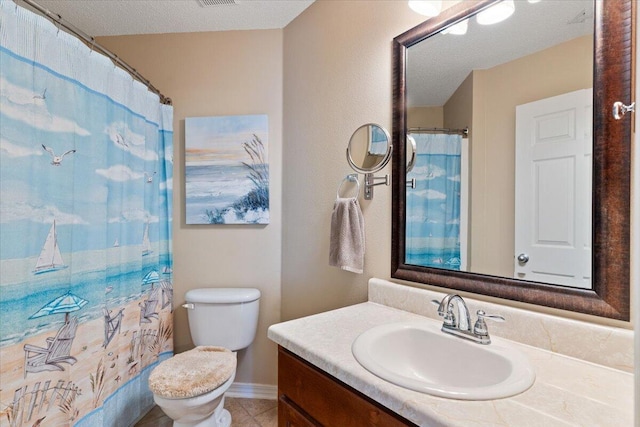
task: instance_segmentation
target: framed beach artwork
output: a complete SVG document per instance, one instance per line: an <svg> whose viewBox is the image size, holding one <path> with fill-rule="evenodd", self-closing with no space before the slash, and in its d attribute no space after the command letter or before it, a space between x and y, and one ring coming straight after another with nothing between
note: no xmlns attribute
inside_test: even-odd
<svg viewBox="0 0 640 427"><path fill-rule="evenodd" d="M269 224L269 176L268 153L268 115L236 115L231 116L197 117L185 118L185 148L186 224Z"/></svg>

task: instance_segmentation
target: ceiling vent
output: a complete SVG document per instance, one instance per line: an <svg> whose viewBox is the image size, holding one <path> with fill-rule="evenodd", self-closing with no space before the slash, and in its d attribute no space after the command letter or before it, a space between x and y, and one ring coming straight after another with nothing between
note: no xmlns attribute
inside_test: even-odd
<svg viewBox="0 0 640 427"><path fill-rule="evenodd" d="M202 7L223 6L236 5L242 2L242 0L197 0L198 4Z"/></svg>

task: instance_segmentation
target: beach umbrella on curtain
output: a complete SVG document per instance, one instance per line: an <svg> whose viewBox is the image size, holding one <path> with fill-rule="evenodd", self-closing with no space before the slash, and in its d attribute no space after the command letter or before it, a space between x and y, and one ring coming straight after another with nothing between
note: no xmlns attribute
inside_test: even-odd
<svg viewBox="0 0 640 427"><path fill-rule="evenodd" d="M151 271L145 275L142 281L142 285L152 284L152 290L153 288L154 283L156 283L160 281L160 276L158 272L159 271L153 270Z"/></svg>
<svg viewBox="0 0 640 427"><path fill-rule="evenodd" d="M143 277L142 283L143 285L156 283L160 281L160 276L157 270L152 270Z"/></svg>
<svg viewBox="0 0 640 427"><path fill-rule="evenodd" d="M65 314L65 323L69 322L69 313L79 310L89 302L68 291L67 293L47 303L42 308L28 318L33 319L49 315L63 313Z"/></svg>

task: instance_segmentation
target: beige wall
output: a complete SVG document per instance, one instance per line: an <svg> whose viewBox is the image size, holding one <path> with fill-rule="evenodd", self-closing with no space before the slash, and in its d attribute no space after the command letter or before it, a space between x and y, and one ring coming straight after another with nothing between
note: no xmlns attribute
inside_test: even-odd
<svg viewBox="0 0 640 427"><path fill-rule="evenodd" d="M471 134L471 128L473 116L473 74L471 73L460 85L447 101L443 108L444 115L443 120L443 127L451 129L460 129L469 128Z"/></svg>
<svg viewBox="0 0 640 427"><path fill-rule="evenodd" d="M420 127L443 127L444 111L443 107L409 107L407 110L407 128Z"/></svg>
<svg viewBox="0 0 640 427"><path fill-rule="evenodd" d="M329 250L330 219L337 188L344 176L352 172L345 159L345 150L352 133L362 124L375 122L391 130L391 67L392 38L421 22L423 18L411 11L404 1L320 1L316 2L284 29L284 102L283 207L282 319L290 319L364 301L367 297L367 280L372 277L390 278L391 187L375 186L373 201L360 200L365 219L366 239L365 272L361 275L328 266ZM392 172L388 165L379 175Z"/></svg>
<svg viewBox="0 0 640 427"><path fill-rule="evenodd" d="M470 269L475 272L509 277L513 277L515 216L515 106L522 104L581 89L590 88L593 80L592 41L591 36L585 36L487 70L473 71L473 114L471 152L471 178L472 194L470 206L470 228L471 232Z"/></svg>
<svg viewBox="0 0 640 427"><path fill-rule="evenodd" d="M117 54L140 72L174 102L174 201L173 234L175 306L174 317L174 339L176 351L181 352L192 347L185 310L181 308L186 290L201 287L255 287L261 290L259 326L256 339L249 349L239 352L236 382L276 384L276 346L265 337L268 326L280 320L281 243L282 229L281 191L282 181L282 30L127 36L100 38L99 42ZM240 114L269 114L270 224L263 226L239 226L228 225L206 226L184 225L184 118L191 117Z"/></svg>
<svg viewBox="0 0 640 427"><path fill-rule="evenodd" d="M391 129L391 42L394 37L422 22L422 18L409 10L404 1L342 1L318 0L284 29L284 104L283 201L282 320L291 319L348 305L366 300L366 282L371 277L390 278L391 190L385 187L375 187L374 200L368 201L360 200L365 219L367 250L363 276L328 267L329 226L332 207L339 181L351 171L345 160L345 150L352 132L362 124L373 121ZM478 299L604 324L630 328L629 323L477 295ZM536 75L548 72L541 64L530 68L524 61L512 69L512 73L520 73L519 83L527 87L525 93L516 103L533 101L535 86L529 83ZM495 169L482 172L472 183L483 189L497 181L501 172ZM481 221L492 227L509 227L500 214L493 219L485 216ZM494 150L486 148L480 151L485 158L495 155ZM491 128L484 127L485 138L492 137ZM573 81L575 76L563 74L562 79ZM559 57L559 61L571 62L571 57ZM485 202L482 209L495 210ZM565 53L549 52L554 58ZM471 108L480 108L479 100ZM405 282L413 286L431 286ZM381 173L391 173L389 166ZM506 79L514 79L515 75L506 75ZM543 91L541 97L552 96ZM497 108L491 104L482 108ZM486 254L491 254L490 248L485 248Z"/></svg>

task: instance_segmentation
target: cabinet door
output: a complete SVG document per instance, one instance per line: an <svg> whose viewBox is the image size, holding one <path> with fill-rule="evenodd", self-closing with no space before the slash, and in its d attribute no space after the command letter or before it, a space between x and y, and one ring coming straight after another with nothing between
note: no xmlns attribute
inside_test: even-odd
<svg viewBox="0 0 640 427"><path fill-rule="evenodd" d="M415 425L361 393L279 346L278 365L278 392L280 399L293 405L306 415L306 420L312 420L310 425L321 425L327 427L390 427L411 426ZM287 427L281 421L278 427ZM279 418L284 417L279 412Z"/></svg>

